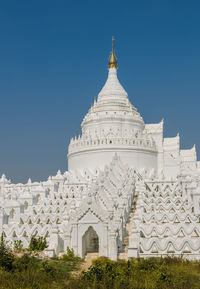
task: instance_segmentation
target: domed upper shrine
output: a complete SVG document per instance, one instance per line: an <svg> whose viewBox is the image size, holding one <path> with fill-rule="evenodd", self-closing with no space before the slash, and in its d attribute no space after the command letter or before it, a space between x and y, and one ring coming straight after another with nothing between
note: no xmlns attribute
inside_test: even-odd
<svg viewBox="0 0 200 289"><path fill-rule="evenodd" d="M144 122L142 118L137 110L131 103L128 98L128 94L120 83L117 76L117 64L112 41L112 51L109 60L108 71L108 77L103 87L98 95L97 102L95 101L93 105L85 116L81 126L82 126L82 134L88 136L90 135L94 137L95 135L102 136L102 130L104 137L106 128L108 128L109 134L112 132L115 136L122 136L136 134L144 130ZM117 133L116 130L116 125L117 127Z"/></svg>
<svg viewBox="0 0 200 289"><path fill-rule="evenodd" d="M147 165L153 161L153 167L156 167L155 144L151 137L145 133L145 125L141 116L135 107L129 101L127 93L120 83L117 76L117 60L115 55L112 40L112 51L109 60L108 69L109 67L108 77L104 86L98 95L97 101L95 100L93 105L85 116L81 125L83 135L71 140L69 147L68 160L68 165L69 169L80 169L83 167L94 168L98 167L103 168L112 158L115 153L118 153L125 162L135 162ZM138 160L139 155L145 152L145 158Z"/></svg>
<svg viewBox="0 0 200 289"><path fill-rule="evenodd" d="M123 102L128 99L128 95L127 93L120 83L117 76L117 69L115 68L110 68L109 71L107 80L105 84L102 89L98 95L98 101L107 101L112 100L119 101Z"/></svg>
<svg viewBox="0 0 200 289"><path fill-rule="evenodd" d="M114 51L113 42L114 38L112 36L112 50L110 55L108 67L109 71L107 80L105 84L100 92L98 96L98 101L104 101L108 102L109 100L113 100L117 101L121 100L122 102L127 99L128 99L128 95L120 83L117 76L117 60Z"/></svg>

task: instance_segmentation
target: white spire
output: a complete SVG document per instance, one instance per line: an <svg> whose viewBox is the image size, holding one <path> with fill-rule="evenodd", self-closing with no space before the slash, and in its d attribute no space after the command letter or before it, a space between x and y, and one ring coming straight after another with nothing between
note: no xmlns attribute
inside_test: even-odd
<svg viewBox="0 0 200 289"><path fill-rule="evenodd" d="M108 77L106 82L99 94L98 97L98 101L117 100L123 100L128 99L128 95L127 93L120 83L117 76L117 69L115 68L110 68L108 73Z"/></svg>

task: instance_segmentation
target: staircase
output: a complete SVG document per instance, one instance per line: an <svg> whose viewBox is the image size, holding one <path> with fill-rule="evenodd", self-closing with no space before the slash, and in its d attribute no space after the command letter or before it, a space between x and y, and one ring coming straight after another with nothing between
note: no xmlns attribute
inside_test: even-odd
<svg viewBox="0 0 200 289"><path fill-rule="evenodd" d="M122 259L127 260L128 258L128 253L129 241L129 237L131 234L132 226L134 219L134 215L136 207L138 197L138 193L137 192L134 198L132 207L130 212L129 219L129 220L126 225L126 236L124 237L123 244L123 250L122 252L118 254L118 259Z"/></svg>
<svg viewBox="0 0 200 289"><path fill-rule="evenodd" d="M82 264L81 269L83 271L87 271L88 269L92 264L93 260L97 259L99 257L99 253L97 252L93 253L87 253L85 257L84 263Z"/></svg>

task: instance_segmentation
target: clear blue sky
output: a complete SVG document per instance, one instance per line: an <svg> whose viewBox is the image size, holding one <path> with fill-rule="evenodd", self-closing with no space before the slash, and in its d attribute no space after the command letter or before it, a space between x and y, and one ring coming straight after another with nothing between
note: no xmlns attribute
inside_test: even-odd
<svg viewBox="0 0 200 289"><path fill-rule="evenodd" d="M181 148L191 148L195 142L200 157L200 134L199 130L200 114L200 1L166 0L98 1L91 0L67 1L43 0L17 1L0 1L0 173L4 173L15 182L26 182L29 176L34 180L44 180L49 175L54 175L59 168L63 171L67 169L67 148L71 136L80 133L80 125L94 98L99 92L107 77L107 62L111 47L111 36L116 36L115 48L119 65L118 74L120 81L128 92L130 100L138 109L146 122L159 122L163 117L165 121L165 137L174 136L179 132L181 137Z"/></svg>

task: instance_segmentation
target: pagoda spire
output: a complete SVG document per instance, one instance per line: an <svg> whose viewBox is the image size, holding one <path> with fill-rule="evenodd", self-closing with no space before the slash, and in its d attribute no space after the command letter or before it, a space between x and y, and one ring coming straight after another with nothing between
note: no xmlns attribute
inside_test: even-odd
<svg viewBox="0 0 200 289"><path fill-rule="evenodd" d="M112 35L112 49L109 59L109 63L108 67L109 69L112 68L116 68L117 70L117 61L114 51L114 38Z"/></svg>

